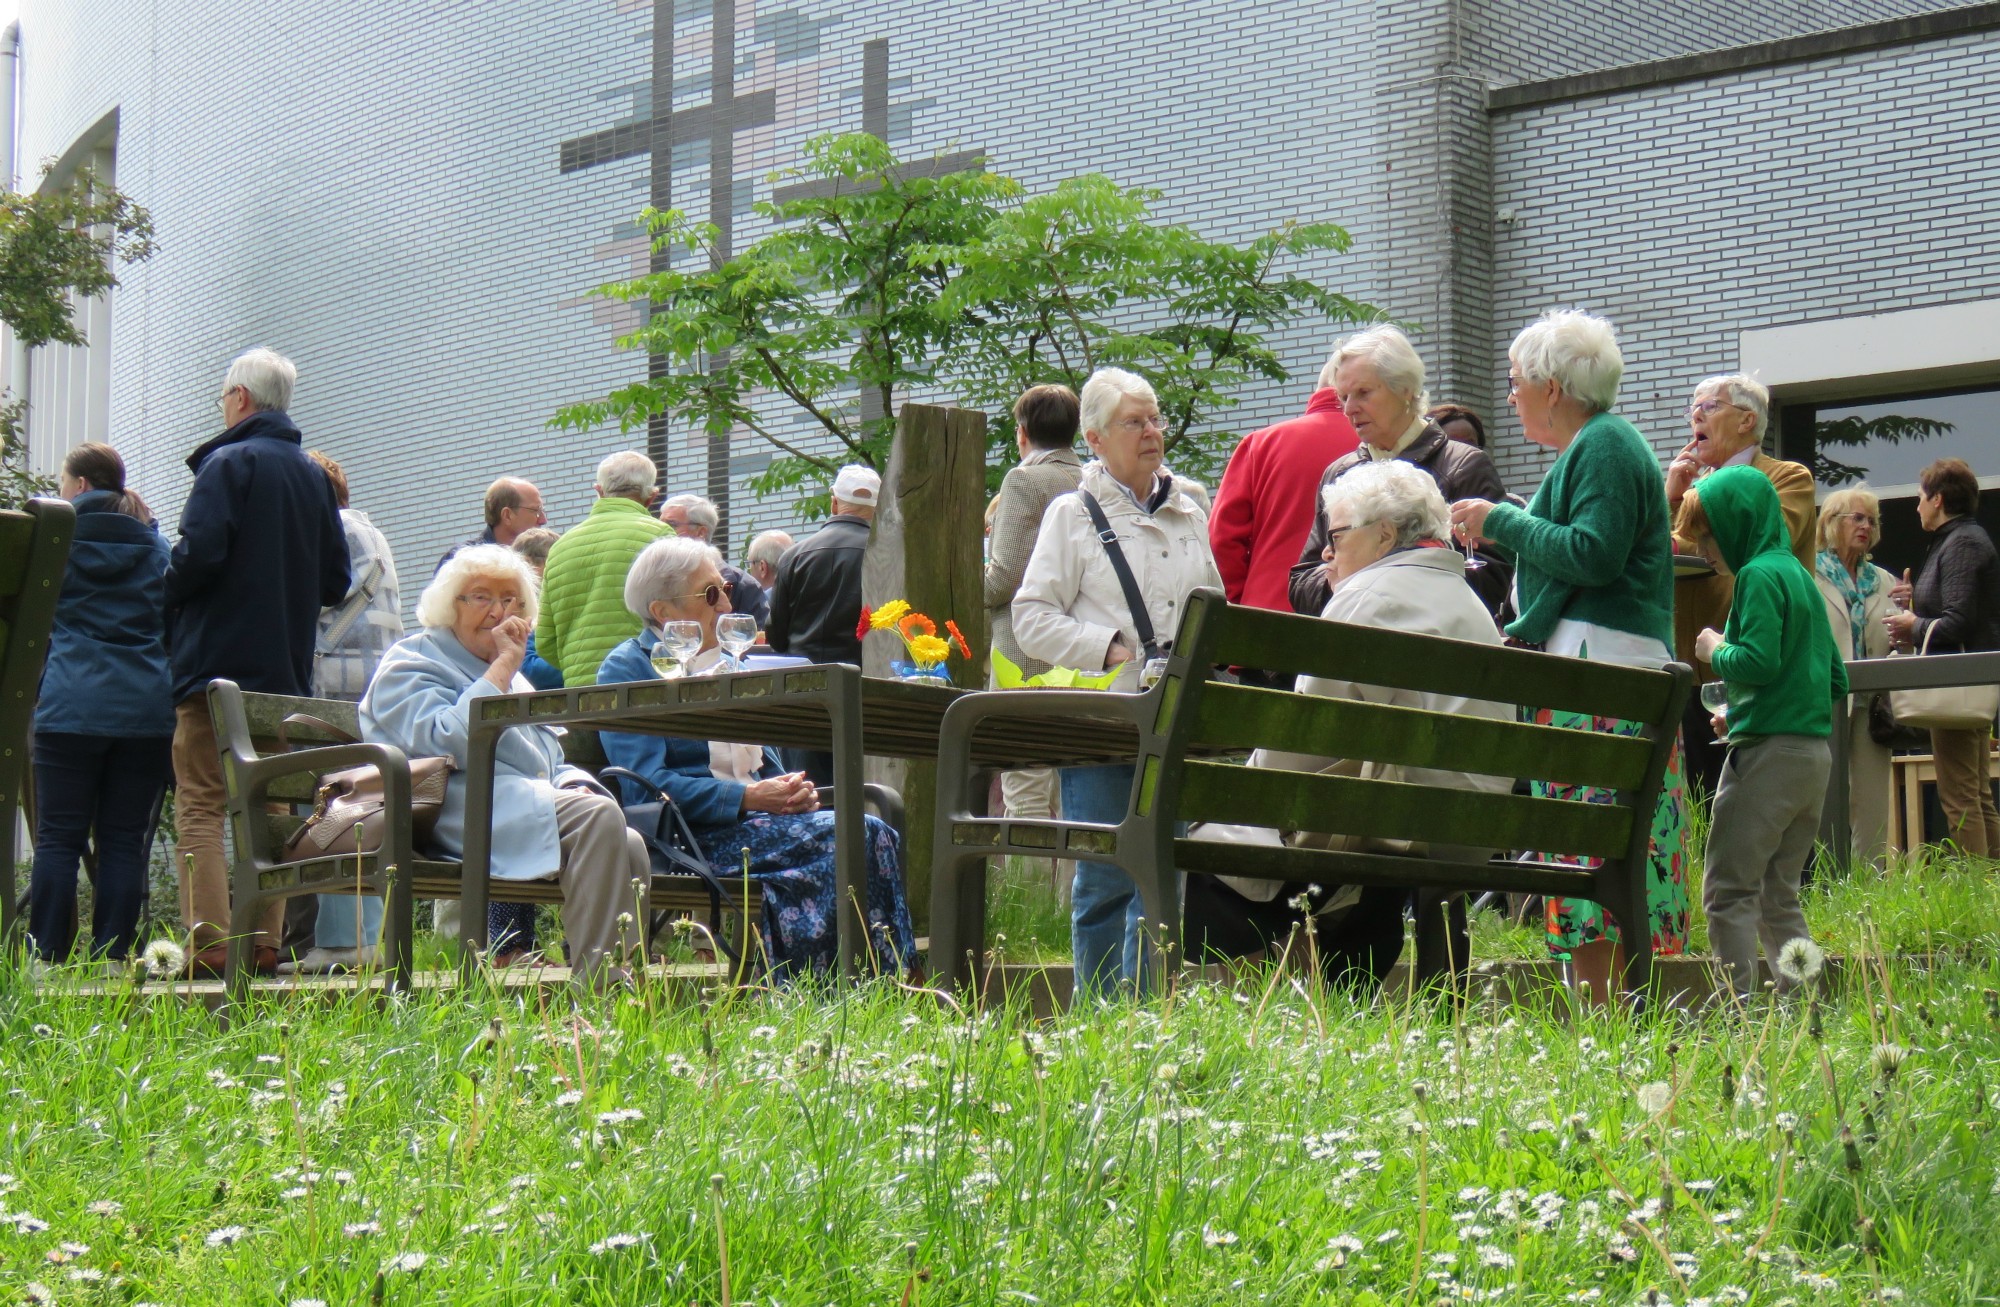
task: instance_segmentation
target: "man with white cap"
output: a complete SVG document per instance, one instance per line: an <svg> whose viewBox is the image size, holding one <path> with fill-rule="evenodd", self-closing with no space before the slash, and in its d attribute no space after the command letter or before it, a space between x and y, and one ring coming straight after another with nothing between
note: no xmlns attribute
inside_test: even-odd
<svg viewBox="0 0 2000 1307"><path fill-rule="evenodd" d="M849 464L840 469L831 488L832 516L818 532L792 546L781 559L771 588L767 640L773 650L806 658L815 663L862 663L861 642L857 630L862 604L863 560L881 490L881 475L866 466ZM818 784L832 784L831 755L807 751L785 750L785 767L806 772Z"/></svg>

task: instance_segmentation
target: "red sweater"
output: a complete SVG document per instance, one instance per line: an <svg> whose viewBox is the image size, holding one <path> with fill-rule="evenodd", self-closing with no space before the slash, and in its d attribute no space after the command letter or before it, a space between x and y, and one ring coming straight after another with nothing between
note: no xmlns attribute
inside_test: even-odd
<svg viewBox="0 0 2000 1307"><path fill-rule="evenodd" d="M1314 392L1303 416L1245 435L1230 459L1210 514L1210 544L1230 602L1290 612L1289 571L1297 561L1314 522L1315 496L1326 467L1357 448L1358 436L1342 412L1335 392L1329 388Z"/></svg>

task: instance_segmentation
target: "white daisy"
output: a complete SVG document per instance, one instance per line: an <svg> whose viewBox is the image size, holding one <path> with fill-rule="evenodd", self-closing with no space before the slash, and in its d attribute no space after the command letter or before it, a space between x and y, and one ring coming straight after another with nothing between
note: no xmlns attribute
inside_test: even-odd
<svg viewBox="0 0 2000 1307"><path fill-rule="evenodd" d="M244 1238L248 1232L245 1227L232 1225L219 1228L209 1233L205 1238L206 1247L215 1248L231 1246Z"/></svg>

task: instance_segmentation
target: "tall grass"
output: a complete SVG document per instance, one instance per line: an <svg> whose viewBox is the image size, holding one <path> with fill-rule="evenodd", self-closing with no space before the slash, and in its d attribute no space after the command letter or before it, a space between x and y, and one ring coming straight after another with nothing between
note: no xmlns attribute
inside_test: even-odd
<svg viewBox="0 0 2000 1307"><path fill-rule="evenodd" d="M1918 970L1876 965L1841 1004L1703 1021L1455 1013L1449 1008L1364 1007L1271 973L1242 989L1187 987L1148 1006L1093 1010L1037 1026L1017 1008L966 1017L951 1003L881 985L680 999L661 989L574 1005L485 989L378 1004L363 997L271 1001L225 1029L187 1003L123 990L96 997L0 975L0 1066L8 1115L0 1146L0 1299L101 1303L810 1304L1649 1302L1861 1303L1898 1290L1921 1304L1991 1303L2000 1284L2000 1178L1992 1136L2000 1042L2000 971L1984 960Z"/></svg>

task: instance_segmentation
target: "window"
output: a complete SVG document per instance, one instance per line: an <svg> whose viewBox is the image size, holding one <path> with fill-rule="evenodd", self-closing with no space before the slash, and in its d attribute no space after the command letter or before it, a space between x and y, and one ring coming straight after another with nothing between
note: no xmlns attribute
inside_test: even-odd
<svg viewBox="0 0 2000 1307"><path fill-rule="evenodd" d="M1894 573L1921 566L1928 545L1915 511L1920 469L1937 458L1958 457L1970 464L1982 487L1979 519L2000 538L2000 387L1986 386L1864 399L1786 404L1779 419L1781 456L1808 465L1823 494L1828 490L1864 482L1883 500L1882 538L1874 560Z"/></svg>

